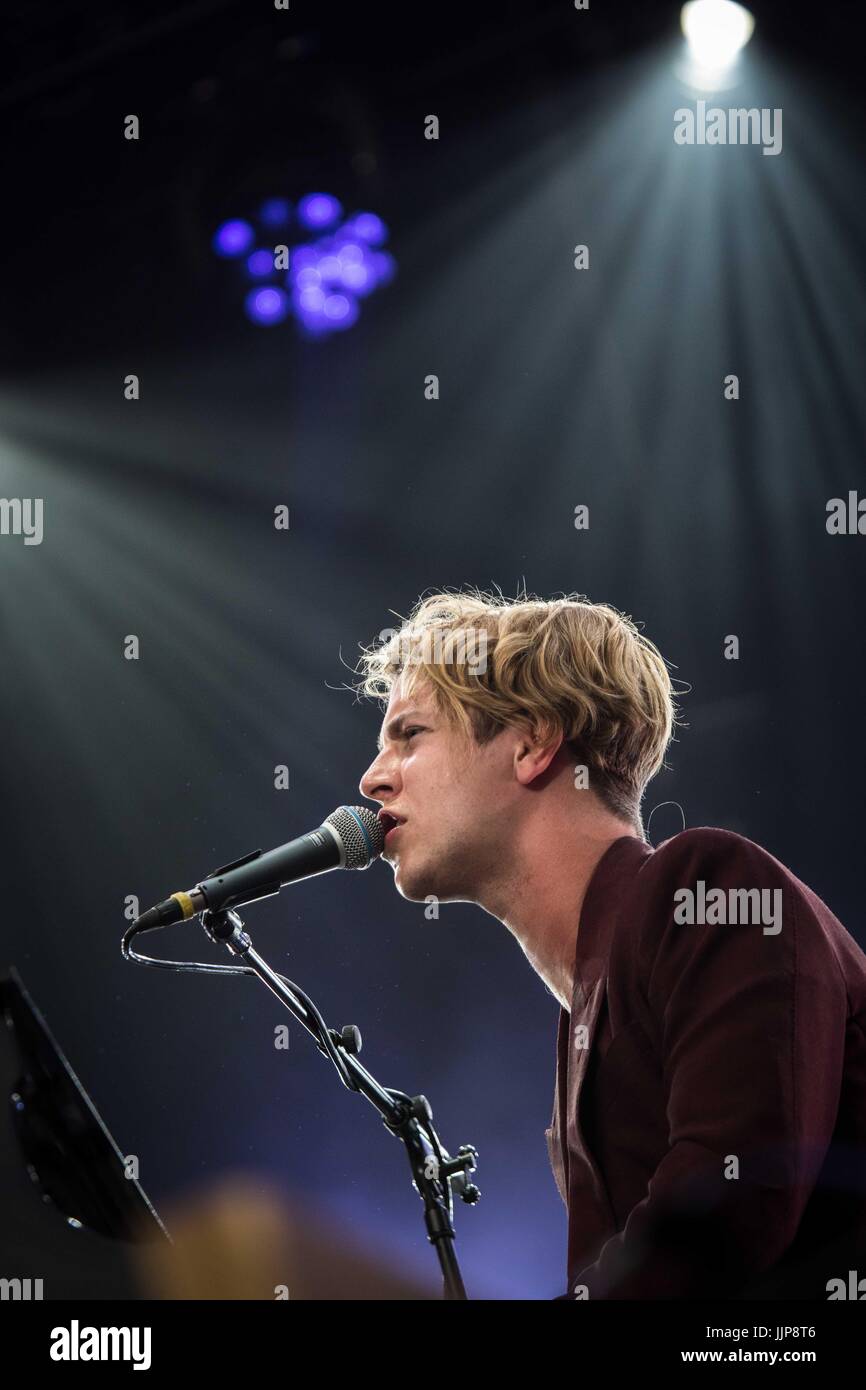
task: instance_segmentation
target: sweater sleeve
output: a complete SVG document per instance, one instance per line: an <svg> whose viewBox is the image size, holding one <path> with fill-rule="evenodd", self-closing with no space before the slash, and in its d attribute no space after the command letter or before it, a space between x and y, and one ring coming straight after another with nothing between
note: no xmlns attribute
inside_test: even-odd
<svg viewBox="0 0 866 1390"><path fill-rule="evenodd" d="M736 835L694 831L672 856L661 846L640 899L639 975L662 1061L668 1146L621 1231L604 1244L596 1261L579 1272L568 1289L571 1297L644 1299L706 1297L769 1269L791 1244L830 1143L841 1089L847 1002L844 980L821 915L824 906L765 851ZM690 890L695 915L709 920L688 922L689 898L680 890ZM758 890L749 897L731 898L731 889Z"/></svg>

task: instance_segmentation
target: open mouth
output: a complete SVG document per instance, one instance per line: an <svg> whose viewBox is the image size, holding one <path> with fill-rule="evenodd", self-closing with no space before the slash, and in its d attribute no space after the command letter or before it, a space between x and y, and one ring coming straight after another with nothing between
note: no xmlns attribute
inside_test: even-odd
<svg viewBox="0 0 866 1390"><path fill-rule="evenodd" d="M397 816L387 812L381 811L378 818L385 832L384 846L388 846L397 831L405 823L405 818Z"/></svg>

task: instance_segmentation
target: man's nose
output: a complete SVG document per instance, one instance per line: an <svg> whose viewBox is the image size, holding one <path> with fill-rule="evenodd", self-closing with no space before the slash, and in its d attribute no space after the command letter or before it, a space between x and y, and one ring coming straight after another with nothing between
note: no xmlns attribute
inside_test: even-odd
<svg viewBox="0 0 866 1390"><path fill-rule="evenodd" d="M389 764L384 753L380 753L364 774L359 784L359 790L362 796L368 799L381 801L386 799L394 792L395 776L393 766Z"/></svg>

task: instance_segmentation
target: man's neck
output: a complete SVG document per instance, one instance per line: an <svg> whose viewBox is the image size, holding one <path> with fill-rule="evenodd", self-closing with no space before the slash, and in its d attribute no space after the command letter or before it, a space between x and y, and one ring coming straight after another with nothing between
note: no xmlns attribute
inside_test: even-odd
<svg viewBox="0 0 866 1390"><path fill-rule="evenodd" d="M574 987L574 967L580 915L589 882L601 858L616 840L625 836L639 837L636 827L611 815L590 816L581 825L571 821L538 819L523 829L521 842L501 879L491 885L478 900L480 905L504 924L520 944L530 964L563 1008L570 1011Z"/></svg>

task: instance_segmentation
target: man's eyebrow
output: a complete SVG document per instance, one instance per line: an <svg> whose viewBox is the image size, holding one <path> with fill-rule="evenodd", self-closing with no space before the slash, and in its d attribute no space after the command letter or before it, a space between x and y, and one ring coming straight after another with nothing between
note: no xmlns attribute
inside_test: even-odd
<svg viewBox="0 0 866 1390"><path fill-rule="evenodd" d="M413 707L391 720L385 727L385 733L391 737L397 737L401 734L404 722L419 715L420 711ZM377 740L377 747L379 752L383 751L384 742L381 730Z"/></svg>

